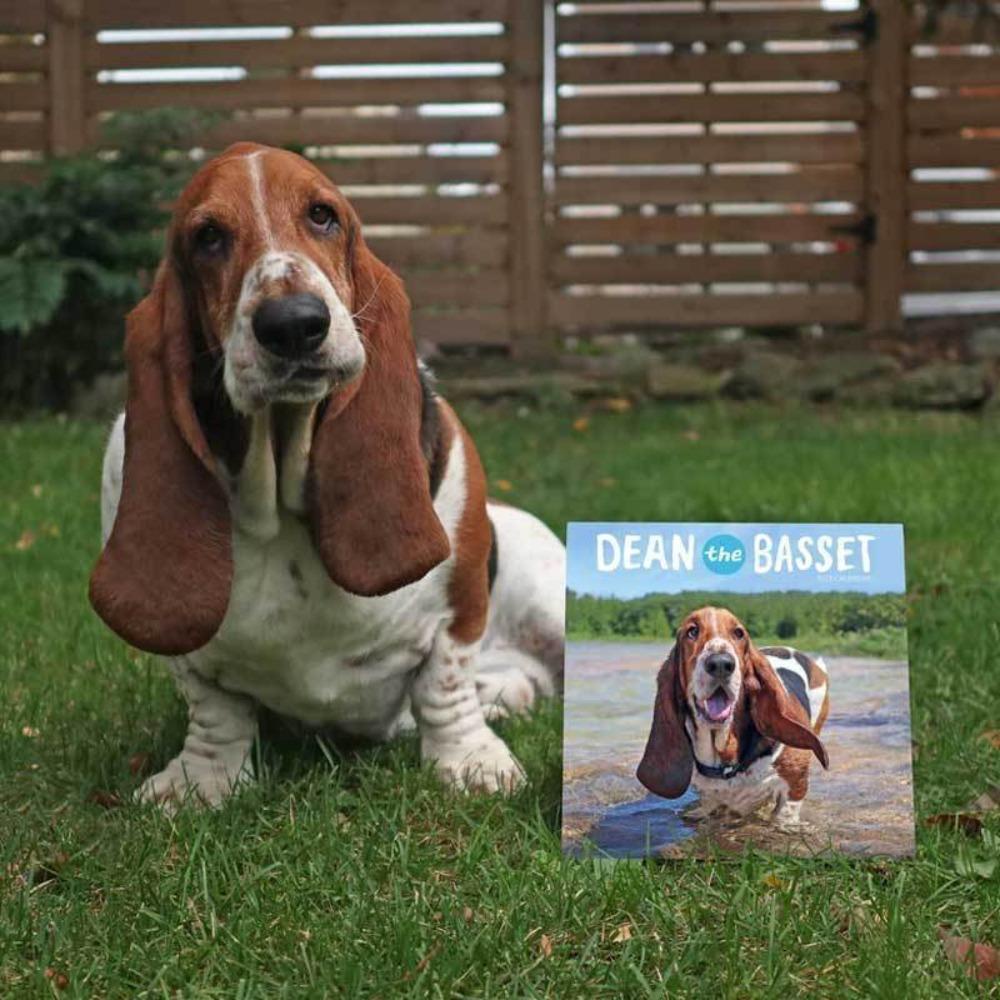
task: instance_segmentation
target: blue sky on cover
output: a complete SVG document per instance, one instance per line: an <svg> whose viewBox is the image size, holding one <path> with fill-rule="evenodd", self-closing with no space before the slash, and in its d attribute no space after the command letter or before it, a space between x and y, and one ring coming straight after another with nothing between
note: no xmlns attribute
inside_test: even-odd
<svg viewBox="0 0 1000 1000"><path fill-rule="evenodd" d="M792 590L818 592L905 593L904 536L902 524L775 524L572 522L567 531L568 587L578 593L629 598L651 593L675 593L693 590L745 593ZM653 535L662 536L669 569L663 569L655 555L650 568L634 568L598 569L598 535L611 535L616 541L601 543L606 565L613 562L616 551L624 556L627 536L637 536L630 549L643 556ZM737 570L726 575L709 569L707 561L710 540L726 535L742 544L746 558ZM780 568L773 565L785 537L793 558L801 558L800 565L787 568L787 558ZM828 571L815 560L823 537L835 564ZM731 568L735 564L715 559L718 568ZM678 558L674 558L673 537L679 538ZM692 570L683 565L693 551ZM839 543L843 558L838 566L836 560ZM812 566L805 566L807 556L812 556ZM726 551L739 548L731 542ZM867 549L867 573L863 557Z"/></svg>

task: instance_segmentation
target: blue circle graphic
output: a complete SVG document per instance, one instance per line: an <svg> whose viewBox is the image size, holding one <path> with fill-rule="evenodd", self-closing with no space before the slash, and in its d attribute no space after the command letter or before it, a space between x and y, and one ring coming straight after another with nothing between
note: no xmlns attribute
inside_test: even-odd
<svg viewBox="0 0 1000 1000"><path fill-rule="evenodd" d="M702 559L707 569L713 573L721 575L731 575L737 573L743 566L746 560L746 550L742 541L735 536L727 534L721 534L709 538L702 547Z"/></svg>

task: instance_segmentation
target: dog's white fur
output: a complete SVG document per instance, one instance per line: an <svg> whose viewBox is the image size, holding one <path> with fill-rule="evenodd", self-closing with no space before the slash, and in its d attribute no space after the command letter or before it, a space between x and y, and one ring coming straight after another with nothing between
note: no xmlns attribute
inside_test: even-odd
<svg viewBox="0 0 1000 1000"><path fill-rule="evenodd" d="M308 725L333 727L345 733L379 740L391 737L414 716L419 727L422 757L455 787L509 791L523 780L523 770L500 738L487 726L487 717L528 709L537 695L555 694L561 681L565 556L562 544L539 520L521 510L491 503L488 510L496 530L499 559L483 643L461 644L449 636L448 583L454 556L421 579L381 598L352 596L331 581L299 515L313 408L306 404L276 431L286 436L279 452L293 468L276 470L271 436L277 429L266 408L253 415L248 459L232 484L234 579L228 611L217 634L205 647L169 662L189 709L189 730L181 753L142 786L139 798L172 806L192 793L205 804L217 804L250 775L249 755L256 734L258 704ZM466 469L461 435L455 434L434 507L453 545L466 497ZM114 424L104 459L102 493L102 532L106 543L114 522L121 488L124 447L124 414Z"/></svg>

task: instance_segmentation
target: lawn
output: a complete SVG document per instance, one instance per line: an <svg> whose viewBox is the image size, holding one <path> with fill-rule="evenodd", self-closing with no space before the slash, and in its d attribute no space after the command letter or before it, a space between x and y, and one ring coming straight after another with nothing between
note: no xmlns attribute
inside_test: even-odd
<svg viewBox="0 0 1000 1000"><path fill-rule="evenodd" d="M258 752L259 783L216 814L185 812L173 819L124 803L146 766L160 767L180 747L186 714L160 664L130 651L104 629L86 605L86 576L97 549L99 466L103 427L47 420L0 427L0 549L5 570L0 621L0 997L511 996L930 997L976 995L983 989L942 956L937 927L1000 944L1000 870L995 872L1000 812L975 839L941 827L919 829L920 856L912 862L782 860L755 853L735 861L603 865L563 860L557 848L560 715L555 705L503 729L530 774L530 786L507 802L444 793L418 764L416 740L352 753L313 743L265 743ZM903 520L907 529L919 816L960 808L1000 779L1000 754L979 736L998 727L1000 425L965 416L721 407L643 407L623 414L467 406L460 408L481 448L495 493L536 511L561 533L564 520Z"/></svg>

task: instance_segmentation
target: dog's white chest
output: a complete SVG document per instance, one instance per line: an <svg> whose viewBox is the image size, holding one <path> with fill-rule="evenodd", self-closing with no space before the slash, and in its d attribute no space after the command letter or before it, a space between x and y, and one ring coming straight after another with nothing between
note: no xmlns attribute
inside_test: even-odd
<svg viewBox="0 0 1000 1000"><path fill-rule="evenodd" d="M382 597L364 598L348 594L331 581L314 550L304 523L287 517L275 538L265 542L234 532L234 577L229 608L218 634L207 646L186 658L199 673L231 691L246 693L273 710L311 724L335 724L349 731L376 736L398 716L411 674L423 662L448 611L440 575L447 570L442 565L419 582Z"/></svg>
<svg viewBox="0 0 1000 1000"><path fill-rule="evenodd" d="M776 797L786 785L773 767L774 756L767 756L755 762L744 772L728 779L708 778L695 771L692 778L692 785L699 794L702 809L708 814L721 806L740 815L746 815L753 812L766 802Z"/></svg>

